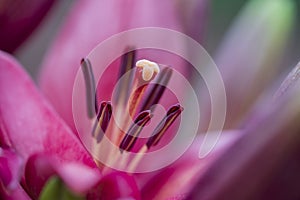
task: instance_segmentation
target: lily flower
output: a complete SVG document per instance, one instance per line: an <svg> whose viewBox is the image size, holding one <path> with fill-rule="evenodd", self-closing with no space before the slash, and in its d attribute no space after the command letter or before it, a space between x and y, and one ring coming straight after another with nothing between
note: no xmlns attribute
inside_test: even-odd
<svg viewBox="0 0 300 200"><path fill-rule="evenodd" d="M172 190L168 187L162 188L150 189L148 184L152 178L156 180L159 178L162 182L157 182L163 186L166 181L176 183L180 183L188 173L191 177L204 167L211 160L218 154L218 149L215 150L216 153L207 158L207 162L203 162L191 155L197 154L199 144L202 140L198 140L185 156L166 169L166 174L162 171L154 173L149 173L145 176L139 179L134 178L129 174L108 169L110 171L106 172L104 167L98 165L99 171L96 166L91 157L81 144L78 139L55 112L54 110L42 96L29 78L14 59L5 53L1 53L1 73L0 89L2 93L0 100L1 118L2 127L1 132L9 141L8 145L16 151L27 163L25 177L23 185L31 198L38 198L47 199L47 196L61 198L65 195L69 195L80 198L96 199L100 198L109 199L115 199L127 197L149 199L156 197L166 198L181 194L189 188L188 186L192 179L186 179L181 189L177 187ZM231 141L225 134L224 143L220 143L219 149L224 148L225 144ZM177 168L185 172L174 176L172 175ZM142 195L139 187L145 188L141 191L147 190ZM161 173L169 175L164 178L160 175ZM187 164L187 161L196 163L193 165ZM115 193L110 191L115 189ZM189 172L191 168L195 169Z"/></svg>
<svg viewBox="0 0 300 200"><path fill-rule="evenodd" d="M52 182L46 183L50 177L56 175L64 179L63 177L79 177L76 170L72 170L71 175L66 175L71 168L66 166L73 165L74 162L80 165L91 167L83 174L88 174L88 170L95 174L97 181L97 173L93 171L96 166L92 159L80 144L78 140L66 126L52 108L37 91L31 80L21 70L19 64L7 55L2 52L1 59L1 90L3 93L1 101L1 120L3 127L1 126L2 137L6 139L5 144L15 149L24 159L27 163L26 168L25 182L23 184L29 194L33 198L43 198L51 188ZM78 186L78 183L83 181L80 179L71 179L73 182L68 178L63 182L75 193L81 195L87 195L88 199L100 196L103 198L111 199L112 195L116 195L108 192L114 187L118 191L126 190L113 198L129 196L138 199L140 195L135 182L131 176L121 173L111 173L106 176L103 176L95 186L94 192ZM150 13L155 10L151 2L148 7L149 1L144 1L142 6L133 5L130 8L140 13L140 17L144 17L148 22L148 26L161 21L146 18L149 16L142 14L146 11ZM156 13L167 13L167 25L176 29L177 24L173 21L172 6L162 6L161 8L172 10ZM169 63L177 63L178 71L182 65L169 55L167 56L159 56L161 61L168 60ZM134 23L127 27L143 26L145 25L139 21L142 18L136 18ZM128 190L124 189L124 185L116 185L123 180L129 183ZM148 51L147 55L155 57L155 52ZM109 185L110 181L112 186L107 187L107 191L103 190L103 186ZM86 6L90 9L94 9L93 4ZM172 192L168 191L165 195L172 196ZM143 74L143 79L147 80L147 74ZM129 193L130 189L134 191L133 194ZM124 9L129 16L129 10ZM40 172L38 174L32 173L36 171ZM6 87L7 83L12 87ZM12 121L18 121L17 125ZM145 10L138 10L143 7ZM10 97L15 97L13 101ZM79 166L77 169L84 168ZM82 2L79 4L87 4ZM65 168L69 170L61 170ZM10 80L13 82L11 85ZM102 188L101 190L96 187ZM14 105L20 105L15 107Z"/></svg>
<svg viewBox="0 0 300 200"><path fill-rule="evenodd" d="M4 199L44 199L219 199L224 197L230 199L246 199L251 197L262 199L281 196L274 196L269 192L280 187L276 182L274 174L285 180L287 161L293 161L297 152L297 120L299 113L296 92L299 69L295 70L279 91L277 100L269 106L259 105L259 113L253 106L260 92L256 92L250 103L246 102L247 110L254 110L253 114L239 126L235 126L238 122L230 119L230 114L234 109L230 108L227 130L223 131L216 146L209 155L202 159L198 157L199 148L205 138L203 134L198 135L193 143L181 157L173 163L159 170L140 174L134 172L138 166L153 165L158 161L166 159L171 154L162 154L156 157L155 162L145 162L144 157L135 156L130 159L123 155L132 152L146 153L157 150L156 144L164 146L168 141L163 141L176 130L176 124L187 108L175 102L167 90L150 85L153 80L157 79L169 86L185 89L171 72L176 70L189 78L189 71L185 67L185 62L173 55L151 50L129 51L111 64L97 85L94 81L95 65L94 60L87 56L91 49L109 36L131 28L150 26L170 28L181 31L181 27L176 18L171 1L158 2L163 6L156 7L157 1L141 1L137 3L113 1L83 1L76 4L62 31L47 55L41 77L41 88L51 103L46 100L20 65L12 57L5 53L0 53L0 123L1 147L9 149L13 154L3 154L8 161L0 162L1 170L1 194ZM291 4L284 0L270 1L262 4L257 1L249 6L242 18L250 19L250 13L258 9L258 18L272 25L272 29L266 31L263 42L263 53L268 54L269 49L280 50L283 46L269 47L275 40L286 41L288 30L280 31L284 22L291 23L293 12L290 8ZM79 91L79 96L86 97L85 106L77 108L82 115L83 131L87 124L91 130L85 133L91 142L89 147L82 138L73 118L72 105L72 92L76 75L78 69L86 87ZM170 106L158 126L145 141L137 137L154 118L155 113L151 107L158 102ZM244 86L243 80L233 80L232 73L244 65L227 65L233 70L222 70L227 92L241 92L231 87L231 81ZM112 96L114 85L119 78L118 71L122 77L129 67L134 67L132 77L122 82L120 88L117 87L117 104ZM240 30L246 27L238 24L230 41L242 42ZM126 131L117 130L113 117L120 118L125 125ZM283 194L291 192L291 198L297 194L288 179ZM25 170L18 166L11 166L15 159L18 155L25 164ZM108 166L100 162L96 152L106 155L109 160ZM118 148L115 152L104 144L109 137ZM264 27L258 21L253 21L255 34ZM238 57L241 63L249 53L246 48ZM126 168L126 172L110 168L111 163ZM129 114L134 119L131 124L128 116L123 113L125 106L129 106ZM259 61L254 71L259 73L264 64ZM115 19L117 15L116 24L107 25L106 19ZM256 74L249 68L250 79L256 81ZM243 109L237 110L238 116L244 116L248 112ZM259 38L256 34L245 35L253 41ZM229 97L229 104L235 101L235 94ZM129 41L124 40L128 48L132 48ZM226 60L228 49L222 53ZM282 22L274 19L275 13ZM103 26L90 30L98 24ZM115 109L119 115L112 116ZM227 64L220 59L221 66ZM284 130L289 130L289 134L284 134ZM261 182L260 188L255 186ZM253 53L254 46L249 51ZM274 166L274 171L268 171ZM175 79L175 83L168 80ZM257 87L253 86L250 92ZM253 176L256 172L259 176ZM249 42L246 47L253 43Z"/></svg>

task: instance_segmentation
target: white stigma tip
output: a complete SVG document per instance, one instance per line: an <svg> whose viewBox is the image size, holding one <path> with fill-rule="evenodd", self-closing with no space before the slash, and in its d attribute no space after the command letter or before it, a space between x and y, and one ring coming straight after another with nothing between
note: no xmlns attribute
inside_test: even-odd
<svg viewBox="0 0 300 200"><path fill-rule="evenodd" d="M157 63L144 59L140 60L136 62L136 67L142 68L142 77L144 81L150 81L154 74L158 74L160 71L159 65Z"/></svg>

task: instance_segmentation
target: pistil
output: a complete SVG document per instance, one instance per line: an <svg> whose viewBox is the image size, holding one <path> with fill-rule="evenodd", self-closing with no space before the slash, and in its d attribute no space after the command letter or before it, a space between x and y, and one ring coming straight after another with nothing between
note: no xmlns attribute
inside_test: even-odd
<svg viewBox="0 0 300 200"><path fill-rule="evenodd" d="M137 109L140 104L141 99L144 94L147 87L150 81L154 79L156 75L160 72L160 69L157 63L147 60L143 59L136 62L136 72L134 80L133 88L132 89L132 93L128 102L129 109L129 113L133 116L135 116L136 112Z"/></svg>

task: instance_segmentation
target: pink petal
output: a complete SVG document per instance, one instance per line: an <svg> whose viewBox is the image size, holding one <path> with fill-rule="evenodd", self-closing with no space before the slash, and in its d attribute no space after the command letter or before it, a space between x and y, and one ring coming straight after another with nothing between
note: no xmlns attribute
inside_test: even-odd
<svg viewBox="0 0 300 200"><path fill-rule="evenodd" d="M227 118L225 124L225 128L235 128L242 118L249 110L259 96L263 92L265 88L269 87L275 77L276 78L280 69L279 64L283 54L283 50L288 42L289 36L293 28L295 16L295 7L292 1L249 1L241 12L224 38L224 42L220 46L215 59L217 65L220 69L224 81L227 98ZM209 101L203 101L207 108L210 108ZM211 119L208 115L205 119Z"/></svg>
<svg viewBox="0 0 300 200"><path fill-rule="evenodd" d="M181 15L182 24L183 24L185 32L186 33L191 37L199 42L203 40L204 33L208 15L208 8L210 3L209 0L187 0L185 1L177 0L178 8L179 12Z"/></svg>
<svg viewBox="0 0 300 200"><path fill-rule="evenodd" d="M43 154L37 154L30 157L26 166L26 171L25 175L26 185L30 193L34 198L38 198L47 181L54 176L58 176L73 193L80 195L86 195L86 198L91 200L100 198L110 200L128 197L136 199L140 199L140 193L136 183L134 177L125 173L119 172L113 172L106 175L102 176L99 171L74 162L69 162L59 163L57 159Z"/></svg>
<svg viewBox="0 0 300 200"><path fill-rule="evenodd" d="M71 191L77 194L84 194L98 183L101 177L100 172L96 169L90 168L79 163L73 162L68 162L60 163L56 157L50 157L44 154L37 154L30 157L27 163L26 168L25 178L26 184L32 196L38 198L42 190L49 178L56 175L61 178Z"/></svg>
<svg viewBox="0 0 300 200"><path fill-rule="evenodd" d="M18 184L16 189L12 192L8 192L4 190L2 186L0 186L0 199L5 200L31 200L31 199L21 186Z"/></svg>
<svg viewBox="0 0 300 200"><path fill-rule="evenodd" d="M91 166L95 165L91 158L81 144L70 130L58 116L53 109L37 90L32 81L25 73L17 62L11 57L4 53L0 53L0 113L1 133L5 135L16 150L25 160L31 155L38 152L44 152L48 154L55 155L61 160L74 161L85 163Z"/></svg>
<svg viewBox="0 0 300 200"><path fill-rule="evenodd" d="M114 172L104 176L93 190L91 190L87 196L87 199L91 200L98 199L108 200L127 199L133 199L137 200L141 199L139 190L135 181L134 177L125 173L119 172Z"/></svg>
<svg viewBox="0 0 300 200"><path fill-rule="evenodd" d="M275 102L270 103L260 106L258 111L255 110L253 118L247 123L242 135L235 143L216 160L211 163L199 179L188 199L208 199L212 200L221 199L299 199L300 195L299 191L300 177L299 169L300 165L299 159L300 147L299 123L300 113L300 104L299 100L300 88L299 81L296 81L293 87L286 91L284 95Z"/></svg>
<svg viewBox="0 0 300 200"><path fill-rule="evenodd" d="M38 0L16 0L12 1L8 0L2 0L1 2L0 19L1 23L0 30L0 49L9 52L13 52L31 33L35 29L51 7L56 0L46 0L42 1Z"/></svg>
<svg viewBox="0 0 300 200"><path fill-rule="evenodd" d="M19 184L20 179L23 168L23 159L16 154L16 153L9 149L4 149L0 148L0 180L1 184L4 188L10 192L11 192L17 188Z"/></svg>
<svg viewBox="0 0 300 200"><path fill-rule="evenodd" d="M87 191L99 181L101 177L99 171L95 169L90 168L84 165L79 164L74 162L75 163L68 163L64 165L57 165L56 168L57 171L60 176L72 191L75 191L79 193L84 193Z"/></svg>
<svg viewBox="0 0 300 200"><path fill-rule="evenodd" d="M179 199L187 196L188 192L192 189L199 176L203 174L208 165L214 160L218 158L236 139L240 133L239 131L229 131L227 132L223 132L219 141L217 145L209 155L203 159L200 159L198 156L200 147L203 141L203 137L202 135L197 138L189 149L179 159L169 166L157 172L150 173L145 175L144 174L140 175L140 184L142 184L142 199L165 199L173 197ZM152 163L150 163L144 163L148 165ZM163 158L167 155L162 155Z"/></svg>
<svg viewBox="0 0 300 200"><path fill-rule="evenodd" d="M55 175L55 169L54 169L51 161L54 161L47 156L43 154L35 154L31 156L30 156L26 164L25 171L25 178L26 186L28 189L29 194L33 197L37 199L44 186L47 181L51 176Z"/></svg>
<svg viewBox="0 0 300 200"><path fill-rule="evenodd" d="M285 95L286 92L290 90L298 84L299 84L300 72L300 63L298 63L296 67L292 70L283 82L280 87L277 91L274 96L275 99L279 98Z"/></svg>

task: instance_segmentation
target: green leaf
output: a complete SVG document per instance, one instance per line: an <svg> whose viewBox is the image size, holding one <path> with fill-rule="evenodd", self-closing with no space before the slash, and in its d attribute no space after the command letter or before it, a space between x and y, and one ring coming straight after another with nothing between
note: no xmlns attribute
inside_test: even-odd
<svg viewBox="0 0 300 200"><path fill-rule="evenodd" d="M81 196L70 191L65 185L61 179L56 176L52 176L45 185L40 195L39 199L42 200L82 200L85 198Z"/></svg>

